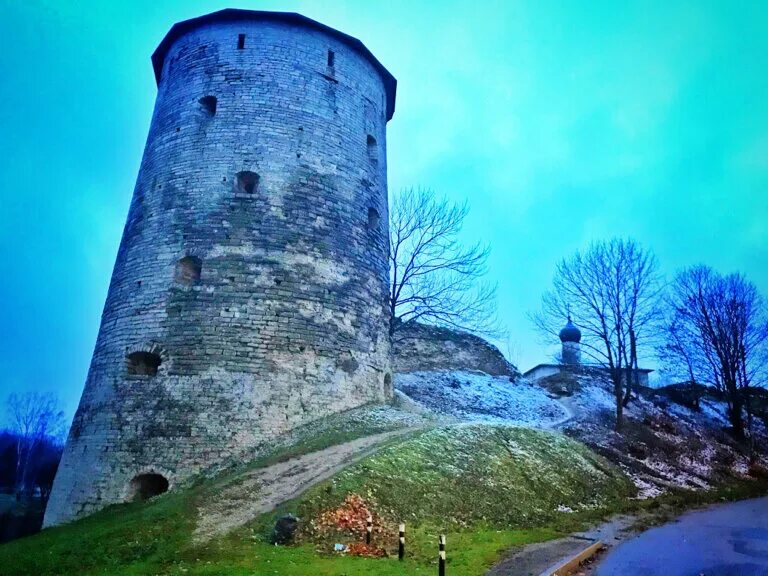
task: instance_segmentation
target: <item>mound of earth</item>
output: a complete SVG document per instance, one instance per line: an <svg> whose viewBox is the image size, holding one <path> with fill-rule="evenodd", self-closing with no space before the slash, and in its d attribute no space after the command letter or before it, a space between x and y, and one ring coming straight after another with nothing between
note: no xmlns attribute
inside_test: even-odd
<svg viewBox="0 0 768 576"><path fill-rule="evenodd" d="M502 528L535 526L561 515L586 510L600 510L634 494L635 490L630 480L617 468L582 445L561 435L544 431L499 425L473 424L434 429L385 448L335 475L332 479L313 488L300 499L294 510L299 517L310 519L304 526L304 537L322 541L322 536L327 535L327 518L340 516L338 510L345 510L351 497L365 502L365 509L374 516L383 532L396 534L398 522L434 524L449 529L481 525ZM342 515L346 523L329 535L338 542L345 528L350 528L349 538L359 537L360 522L349 522L347 515Z"/></svg>
<svg viewBox="0 0 768 576"><path fill-rule="evenodd" d="M490 376L481 372L461 371L438 371L434 372L418 372L396 375L395 387L420 405L435 413L454 417L460 420L511 424L543 428L551 427L566 420L570 415L562 404L548 396L544 390L521 379L511 382L509 377Z"/></svg>

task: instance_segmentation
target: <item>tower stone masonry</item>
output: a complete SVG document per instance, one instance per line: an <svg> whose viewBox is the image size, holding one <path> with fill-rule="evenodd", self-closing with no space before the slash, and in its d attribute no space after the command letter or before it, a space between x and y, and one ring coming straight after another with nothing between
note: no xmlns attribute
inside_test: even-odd
<svg viewBox="0 0 768 576"><path fill-rule="evenodd" d="M392 395L387 305L388 283L388 224L386 166L386 124L394 112L396 80L358 40L297 14L225 10L174 25L152 57L158 92L145 150L117 257L88 376L46 512L45 527L70 521L107 505L161 493L197 473L269 445L272 438L310 420L372 402L386 402Z"/></svg>

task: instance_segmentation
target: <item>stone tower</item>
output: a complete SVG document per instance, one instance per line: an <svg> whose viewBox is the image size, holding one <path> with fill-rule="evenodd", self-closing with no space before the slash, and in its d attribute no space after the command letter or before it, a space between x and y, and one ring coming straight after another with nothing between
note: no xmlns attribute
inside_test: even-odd
<svg viewBox="0 0 768 576"><path fill-rule="evenodd" d="M394 112L396 81L360 41L298 14L226 10L175 24L152 56L158 92L146 146L111 281L89 373L46 512L45 526L71 521L108 504L155 495L196 473L267 445L269 439L309 420L391 397L390 348L387 326L388 239L386 124Z"/></svg>

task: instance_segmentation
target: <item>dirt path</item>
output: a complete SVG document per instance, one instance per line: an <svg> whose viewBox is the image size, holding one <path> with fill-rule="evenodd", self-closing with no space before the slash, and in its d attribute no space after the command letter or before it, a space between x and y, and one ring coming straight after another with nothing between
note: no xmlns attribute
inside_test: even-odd
<svg viewBox="0 0 768 576"><path fill-rule="evenodd" d="M197 525L193 535L194 542L201 543L228 532L247 523L262 514L272 510L282 503L298 496L313 485L327 479L340 470L374 452L385 441L412 432L413 427L379 434L362 438L262 468L243 473L225 484L219 492L210 495L198 509Z"/></svg>
<svg viewBox="0 0 768 576"><path fill-rule="evenodd" d="M559 429L580 415L580 408L572 397L560 397L555 400L562 406L566 413L565 417L546 426L547 429Z"/></svg>

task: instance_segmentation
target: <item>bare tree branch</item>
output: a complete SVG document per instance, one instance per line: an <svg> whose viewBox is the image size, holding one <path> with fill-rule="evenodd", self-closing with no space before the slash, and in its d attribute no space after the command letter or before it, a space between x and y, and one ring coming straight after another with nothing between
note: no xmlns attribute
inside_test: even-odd
<svg viewBox="0 0 768 576"><path fill-rule="evenodd" d="M394 335L403 326L416 321L477 333L495 334L497 328L495 316L495 286L481 281L487 270L489 247L479 244L466 247L459 242L459 235L469 207L465 204L455 205L442 198L437 198L432 190L424 189L406 189L396 197L390 211L390 333Z"/></svg>

